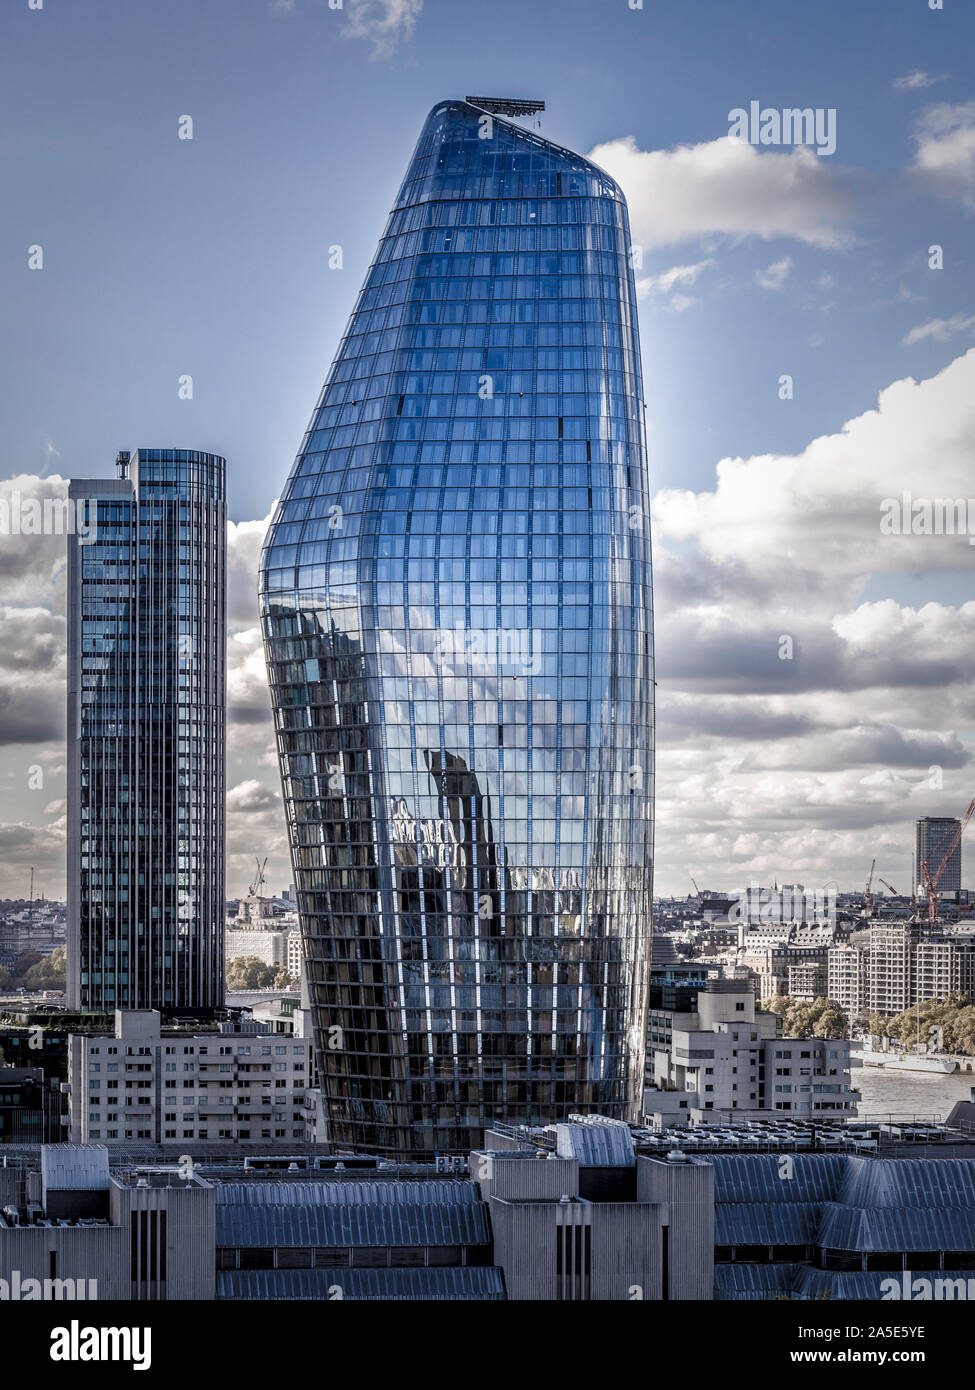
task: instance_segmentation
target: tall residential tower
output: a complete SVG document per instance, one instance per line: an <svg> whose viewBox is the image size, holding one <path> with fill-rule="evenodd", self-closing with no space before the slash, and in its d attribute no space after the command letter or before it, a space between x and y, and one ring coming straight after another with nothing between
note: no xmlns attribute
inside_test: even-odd
<svg viewBox="0 0 975 1390"><path fill-rule="evenodd" d="M68 997L72 1008L97 1012L132 1009L205 1014L224 1003L225 601L226 521L223 457L189 450L148 449L118 455L118 478L71 481L70 497L88 500L90 536L69 542L68 584Z"/></svg>
<svg viewBox="0 0 975 1390"><path fill-rule="evenodd" d="M544 1124L583 1110L636 1120L641 1103L651 915L653 706L648 484L637 319L626 206L618 185L591 162L500 117L522 106L444 101L430 113L266 539L261 586L266 648L313 1018L332 1138L368 1150L419 1154L470 1147L493 1118Z"/></svg>
<svg viewBox="0 0 975 1390"><path fill-rule="evenodd" d="M961 823L957 817L922 817L915 822L915 872L918 894L923 895L926 891L921 866L926 861L932 877L936 872L942 859L948 851L956 832L960 831ZM943 893L955 893L962 888L961 874L962 852L961 835L951 852L947 863L938 883L938 892Z"/></svg>

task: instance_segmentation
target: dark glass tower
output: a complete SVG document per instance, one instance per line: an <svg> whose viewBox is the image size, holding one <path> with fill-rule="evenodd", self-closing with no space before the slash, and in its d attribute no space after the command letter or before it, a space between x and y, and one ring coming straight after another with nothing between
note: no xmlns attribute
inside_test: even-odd
<svg viewBox="0 0 975 1390"><path fill-rule="evenodd" d="M87 544L72 538L68 555L68 992L71 1007L97 1013L132 1008L204 1014L224 1004L225 708L225 571L226 553L225 460L191 450L154 449L119 455L118 478L71 481L70 497L88 499L93 532Z"/></svg>
<svg viewBox="0 0 975 1390"><path fill-rule="evenodd" d="M583 158L466 102L446 101L430 114L267 536L261 583L266 648L315 1030L333 1139L368 1150L421 1154L469 1146L493 1118L539 1124L583 1110L635 1119L641 1105L651 912L653 715L649 503L636 306L624 198L614 181Z"/></svg>

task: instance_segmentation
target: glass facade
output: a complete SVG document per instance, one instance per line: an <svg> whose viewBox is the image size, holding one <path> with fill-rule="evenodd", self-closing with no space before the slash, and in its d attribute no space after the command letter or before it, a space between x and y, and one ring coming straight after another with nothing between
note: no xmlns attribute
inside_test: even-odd
<svg viewBox="0 0 975 1390"><path fill-rule="evenodd" d="M430 114L268 533L261 572L263 625L316 1040L333 1140L367 1150L419 1154L469 1147L491 1119L546 1124L579 1110L637 1119L641 1105L651 917L653 705L649 502L638 333L626 208L618 185L584 158L464 102L447 101Z"/></svg>
<svg viewBox="0 0 975 1390"><path fill-rule="evenodd" d="M225 602L226 519L223 457L188 450L156 449L135 452L115 479L72 480L70 496L87 500L92 536L69 543L68 588L68 997L73 1008L101 1012L132 1008L206 1013L224 1004Z"/></svg>

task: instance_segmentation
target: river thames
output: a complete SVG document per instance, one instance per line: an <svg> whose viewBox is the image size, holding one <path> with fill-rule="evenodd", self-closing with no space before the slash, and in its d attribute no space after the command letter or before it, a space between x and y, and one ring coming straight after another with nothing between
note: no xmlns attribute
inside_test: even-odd
<svg viewBox="0 0 975 1390"><path fill-rule="evenodd" d="M863 1094L858 1110L859 1117L873 1119L892 1117L927 1119L943 1122L956 1101L972 1099L972 1092L975 1087L975 1072L962 1072L945 1075L903 1072L884 1068L860 1066L851 1068L851 1084Z"/></svg>

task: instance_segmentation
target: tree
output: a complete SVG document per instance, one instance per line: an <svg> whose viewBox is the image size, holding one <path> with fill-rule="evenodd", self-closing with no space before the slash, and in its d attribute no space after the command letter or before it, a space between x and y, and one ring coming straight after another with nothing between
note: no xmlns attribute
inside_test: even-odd
<svg viewBox="0 0 975 1390"><path fill-rule="evenodd" d="M814 1024L811 1036L826 1040L832 1040L845 1038L849 1036L849 1025L846 1016L833 1001L825 1000L826 1006L820 1013Z"/></svg>
<svg viewBox="0 0 975 1390"><path fill-rule="evenodd" d="M231 990L250 990L271 988L276 985L282 967L268 965L255 956L235 958L230 964L227 971L227 987Z"/></svg>
<svg viewBox="0 0 975 1390"><path fill-rule="evenodd" d="M0 967L0 989L8 989L12 982L12 976L10 971L5 967Z"/></svg>
<svg viewBox="0 0 975 1390"><path fill-rule="evenodd" d="M810 1002L799 1002L787 996L778 996L763 1003L762 1008L782 1016L783 1036L797 1038L841 1039L849 1037L849 1021L847 1017L835 1002L821 996Z"/></svg>
<svg viewBox="0 0 975 1390"><path fill-rule="evenodd" d="M26 951L16 958L13 967L13 977L14 981L22 982L25 976L33 966L43 961L44 958L41 953L34 951Z"/></svg>
<svg viewBox="0 0 975 1390"><path fill-rule="evenodd" d="M975 1007L966 994L951 995L943 1000L931 999L922 1001L891 1017L874 1013L870 1015L870 1032L881 1037L886 1036L908 1048L913 1048L919 1040L924 1047L932 1045L945 1051L975 1056Z"/></svg>
<svg viewBox="0 0 975 1390"><path fill-rule="evenodd" d="M57 947L47 958L42 958L28 969L23 978L24 985L29 988L39 990L65 989L67 960L65 947Z"/></svg>

